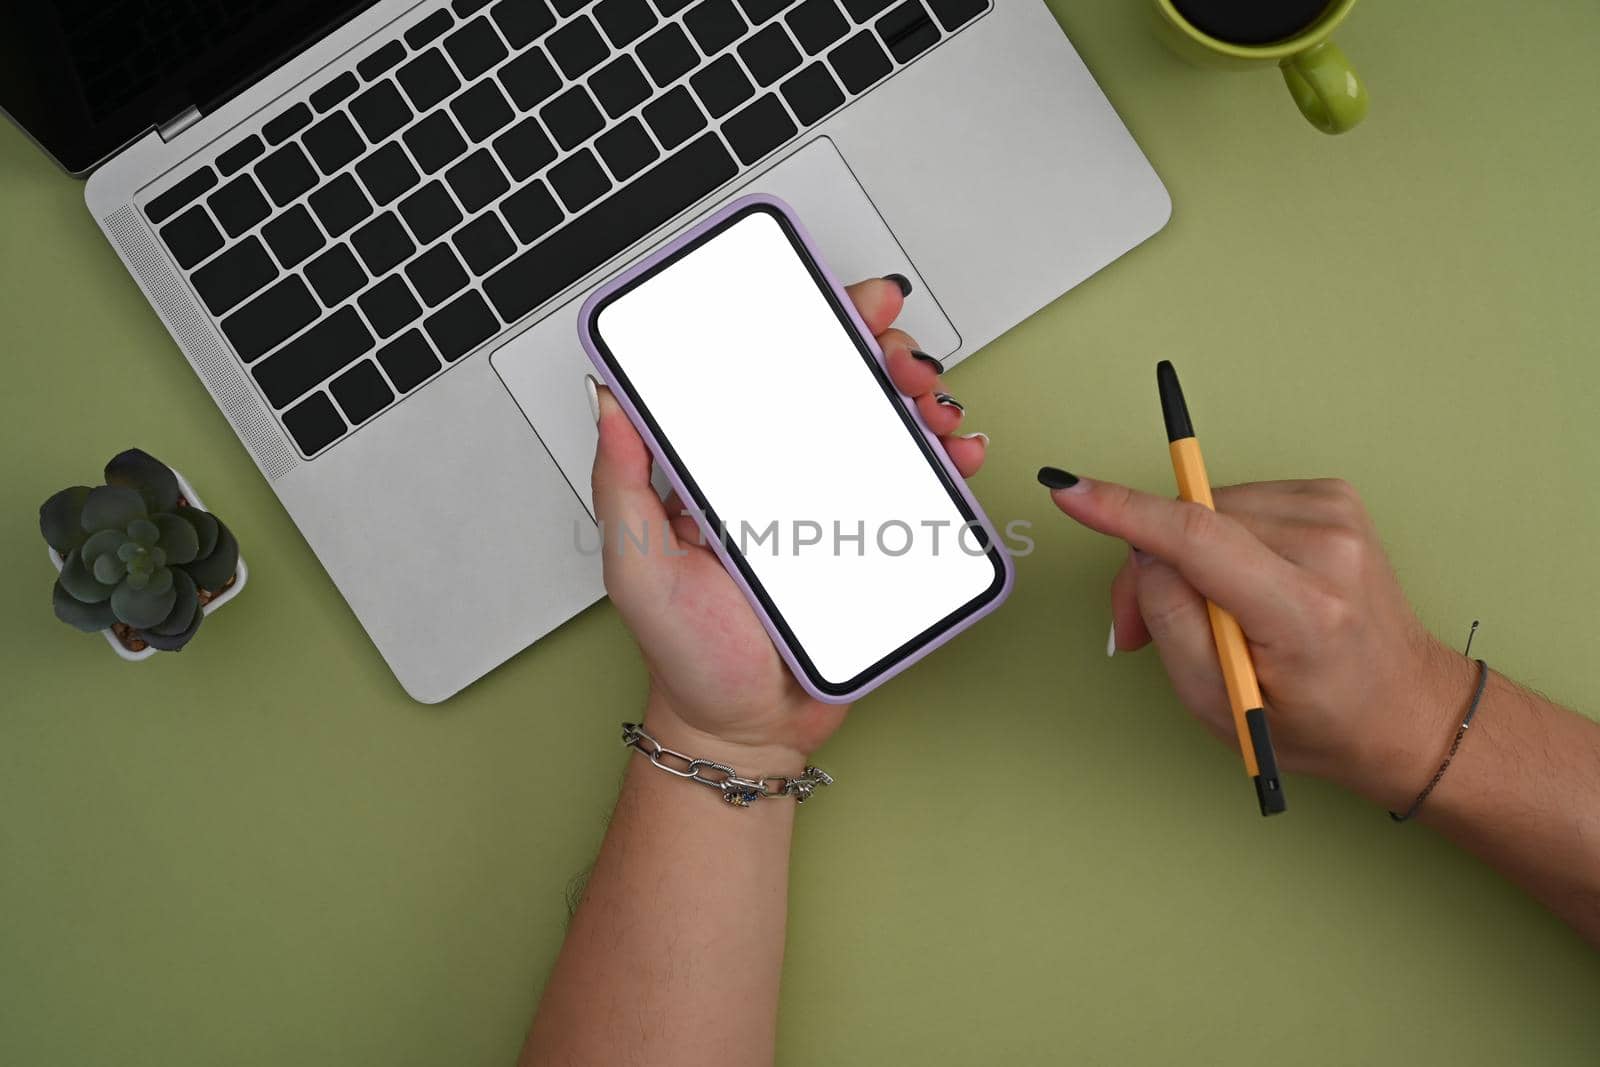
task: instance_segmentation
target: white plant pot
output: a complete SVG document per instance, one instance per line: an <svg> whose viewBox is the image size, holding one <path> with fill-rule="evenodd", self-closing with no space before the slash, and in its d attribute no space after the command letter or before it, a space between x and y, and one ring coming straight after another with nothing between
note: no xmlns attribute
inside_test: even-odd
<svg viewBox="0 0 1600 1067"><path fill-rule="evenodd" d="M235 597L247 583L248 571L245 561L241 555L237 563L234 583L202 607L203 614L208 616ZM100 631L117 655L127 661L142 661L156 655L160 651L150 646L139 652L130 651L110 628ZM205 506L183 475L173 469L183 497L192 506L200 510L205 510ZM48 554L59 575L64 565L64 559L52 548L48 548Z"/></svg>

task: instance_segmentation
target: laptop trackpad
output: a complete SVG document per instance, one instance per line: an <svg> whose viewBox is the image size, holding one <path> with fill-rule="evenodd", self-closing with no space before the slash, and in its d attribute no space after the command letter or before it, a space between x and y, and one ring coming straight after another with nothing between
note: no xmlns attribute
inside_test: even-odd
<svg viewBox="0 0 1600 1067"><path fill-rule="evenodd" d="M834 274L845 283L896 271L913 279L914 290L897 325L916 338L923 350L941 358L957 351L961 341L929 289L830 140L821 137L766 172L735 189L695 217L700 218L739 195L758 191L776 196L791 204ZM491 357L493 367L579 497L588 505L595 436L582 378L593 369L578 340L577 315L586 292L501 346ZM691 218L673 232L679 232L696 220Z"/></svg>

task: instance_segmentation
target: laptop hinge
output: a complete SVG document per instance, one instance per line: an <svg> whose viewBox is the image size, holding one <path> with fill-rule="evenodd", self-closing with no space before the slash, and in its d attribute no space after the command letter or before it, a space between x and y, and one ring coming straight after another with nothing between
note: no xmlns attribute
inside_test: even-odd
<svg viewBox="0 0 1600 1067"><path fill-rule="evenodd" d="M199 109L195 106L191 106L158 127L158 133L164 142L170 142L202 117Z"/></svg>

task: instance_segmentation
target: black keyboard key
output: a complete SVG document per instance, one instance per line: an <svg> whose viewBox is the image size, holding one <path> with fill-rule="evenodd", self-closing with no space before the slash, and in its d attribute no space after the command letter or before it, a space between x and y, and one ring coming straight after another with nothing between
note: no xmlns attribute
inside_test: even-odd
<svg viewBox="0 0 1600 1067"><path fill-rule="evenodd" d="M551 0L558 14L564 16L572 15L586 6L592 0Z"/></svg>
<svg viewBox="0 0 1600 1067"><path fill-rule="evenodd" d="M262 235L280 263L286 270L291 269L322 248L327 243L307 209L302 204L297 206L275 218L263 227Z"/></svg>
<svg viewBox="0 0 1600 1067"><path fill-rule="evenodd" d="M278 276L278 269L257 237L252 236L211 261L192 275L192 281L202 301L213 316L221 316Z"/></svg>
<svg viewBox="0 0 1600 1067"><path fill-rule="evenodd" d="M451 7L458 18L466 18L487 6L490 0L453 0Z"/></svg>
<svg viewBox="0 0 1600 1067"><path fill-rule="evenodd" d="M562 161L551 170L549 179L552 186L570 212L576 212L598 199L610 189L611 183L594 154L588 148Z"/></svg>
<svg viewBox="0 0 1600 1067"><path fill-rule="evenodd" d="M269 145L280 145L310 123L312 116L310 109L303 102L294 105L265 124L262 133Z"/></svg>
<svg viewBox="0 0 1600 1067"><path fill-rule="evenodd" d="M439 50L435 48L414 59L398 70L397 77L415 109L419 112L427 111L453 93L461 83Z"/></svg>
<svg viewBox="0 0 1600 1067"><path fill-rule="evenodd" d="M316 320L320 312L320 306L300 277L292 276L283 279L235 311L221 322L222 331L245 362L252 362L276 348L286 340ZM282 407L282 400L274 399L274 407Z"/></svg>
<svg viewBox="0 0 1600 1067"><path fill-rule="evenodd" d="M266 218L271 209L254 180L248 175L242 175L222 187L208 199L208 204L219 222L230 237L238 237Z"/></svg>
<svg viewBox="0 0 1600 1067"><path fill-rule="evenodd" d="M554 94L562 86L562 79L541 49L532 49L506 65L499 73L501 83L517 106L524 111L529 110Z"/></svg>
<svg viewBox="0 0 1600 1067"><path fill-rule="evenodd" d="M369 273L375 277L381 276L410 257L416 246L397 217L391 212L387 212L355 232L351 240L355 249L365 264Z"/></svg>
<svg viewBox="0 0 1600 1067"><path fill-rule="evenodd" d="M147 216L153 224L159 224L169 218L217 184L218 177L211 167L206 166L183 179L166 191L151 200L145 208Z"/></svg>
<svg viewBox="0 0 1600 1067"><path fill-rule="evenodd" d="M306 277L322 302L327 307L332 308L360 290L366 280L366 275L347 245L341 244L329 250L307 264L305 271Z"/></svg>
<svg viewBox="0 0 1600 1067"><path fill-rule="evenodd" d="M400 203L399 210L420 245L426 245L446 233L462 220L462 214L440 181L435 180L427 184Z"/></svg>
<svg viewBox="0 0 1600 1067"><path fill-rule="evenodd" d="M664 17L671 17L690 5L695 0L653 0L657 8Z"/></svg>
<svg viewBox="0 0 1600 1067"><path fill-rule="evenodd" d="M591 19L586 16L573 21L551 35L547 46L550 53L568 79L577 79L601 62L610 54L610 50Z"/></svg>
<svg viewBox="0 0 1600 1067"><path fill-rule="evenodd" d="M731 0L704 0L688 11L684 18L684 23L704 54L711 56L740 38L746 30L746 24Z"/></svg>
<svg viewBox="0 0 1600 1067"><path fill-rule="evenodd" d="M510 184L491 154L487 149L479 149L446 172L445 178L464 210L471 215L494 201L509 189Z"/></svg>
<svg viewBox="0 0 1600 1067"><path fill-rule="evenodd" d="M562 221L563 212L544 182L536 181L519 190L505 201L501 209L512 229L523 243L530 243L551 230Z"/></svg>
<svg viewBox="0 0 1600 1067"><path fill-rule="evenodd" d="M437 306L465 287L469 280L465 269L447 244L439 244L423 254L406 267L405 272L412 285L425 304L431 308Z"/></svg>
<svg viewBox="0 0 1600 1067"><path fill-rule="evenodd" d="M370 350L374 344L373 337L352 307L345 307L326 318L278 352L252 368L252 374L274 408L280 408L317 386Z"/></svg>
<svg viewBox="0 0 1600 1067"><path fill-rule="evenodd" d="M563 149L570 150L596 133L604 126L604 119L582 86L573 86L541 109L540 116L556 141Z"/></svg>
<svg viewBox="0 0 1600 1067"><path fill-rule="evenodd" d="M846 89L852 94L860 93L888 74L892 68L892 63L882 47L870 32L862 31L829 53L828 60Z"/></svg>
<svg viewBox="0 0 1600 1067"><path fill-rule="evenodd" d="M470 141L476 143L483 141L510 122L515 114L501 91L493 81L485 80L473 86L453 100L449 106L452 113Z"/></svg>
<svg viewBox="0 0 1600 1067"><path fill-rule="evenodd" d="M739 46L738 52L757 84L763 87L772 85L800 65L802 58L782 26L772 25Z"/></svg>
<svg viewBox="0 0 1600 1067"><path fill-rule="evenodd" d="M442 109L428 116L407 130L402 137L419 167L427 174L435 173L460 156L467 148L467 143L446 112Z"/></svg>
<svg viewBox="0 0 1600 1067"><path fill-rule="evenodd" d="M839 8L836 0L807 0L785 17L786 23L808 55L816 55L843 37L850 28L850 24Z"/></svg>
<svg viewBox="0 0 1600 1067"><path fill-rule="evenodd" d="M940 32L919 0L907 0L876 21L874 27L896 62L906 64L939 41Z"/></svg>
<svg viewBox="0 0 1600 1067"><path fill-rule="evenodd" d="M787 141L798 131L776 94L770 93L728 119L723 126L723 133L744 165L751 165Z"/></svg>
<svg viewBox="0 0 1600 1067"><path fill-rule="evenodd" d="M480 294L474 291L468 291L426 319L424 329L446 361L454 362L498 332L499 324L493 312Z"/></svg>
<svg viewBox="0 0 1600 1067"><path fill-rule="evenodd" d="M853 19L860 23L866 21L889 6L895 0L843 0L845 7Z"/></svg>
<svg viewBox="0 0 1600 1067"><path fill-rule="evenodd" d="M310 205L328 234L335 237L341 235L371 215L373 208L352 175L345 174L312 193L309 199Z"/></svg>
<svg viewBox="0 0 1600 1067"><path fill-rule="evenodd" d="M513 179L521 181L536 173L555 159L557 151L536 119L529 117L492 142L494 150Z"/></svg>
<svg viewBox="0 0 1600 1067"><path fill-rule="evenodd" d="M658 158L660 153L639 118L630 118L624 123L608 131L597 139L596 146L611 173L619 182L624 181L641 171Z"/></svg>
<svg viewBox="0 0 1600 1067"><path fill-rule="evenodd" d="M186 270L193 267L223 247L224 241L223 237L202 206L195 206L160 229L160 235L180 266Z"/></svg>
<svg viewBox="0 0 1600 1067"><path fill-rule="evenodd" d="M989 7L988 0L929 0L930 6L946 31L952 32L984 12Z"/></svg>
<svg viewBox="0 0 1600 1067"><path fill-rule="evenodd" d="M447 37L443 45L465 80L471 81L496 65L508 54L508 50L491 25L486 16L470 22Z"/></svg>
<svg viewBox="0 0 1600 1067"><path fill-rule="evenodd" d="M379 350L376 357L394 386L402 392L408 392L432 376L441 366L439 359L434 355L422 333L418 330L411 330Z"/></svg>
<svg viewBox="0 0 1600 1067"><path fill-rule="evenodd" d="M324 175L332 175L362 154L366 147L361 136L348 116L341 112L329 116L307 130L302 139L304 145Z"/></svg>
<svg viewBox="0 0 1600 1067"><path fill-rule="evenodd" d="M357 302L367 320L380 338L388 338L411 324L422 314L422 308L402 279L397 275L392 275L363 294Z"/></svg>
<svg viewBox="0 0 1600 1067"><path fill-rule="evenodd" d="M325 394L319 393L308 398L283 414L284 424L303 453L308 456L313 455L342 436L346 431L346 426L329 398Z"/></svg>
<svg viewBox="0 0 1600 1067"><path fill-rule="evenodd" d="M603 0L595 7L595 17L613 45L620 49L634 41L655 26L658 19L646 0Z"/></svg>
<svg viewBox="0 0 1600 1067"><path fill-rule="evenodd" d="M614 119L633 109L650 95L650 86L638 65L630 56L621 55L591 76L587 84L607 114Z"/></svg>
<svg viewBox="0 0 1600 1067"><path fill-rule="evenodd" d="M663 147L671 149L683 143L707 126L707 119L686 88L680 86L646 106L643 115Z"/></svg>
<svg viewBox="0 0 1600 1067"><path fill-rule="evenodd" d="M782 84L781 91L794 114L803 126L811 126L830 113L844 102L845 96L825 64L817 60Z"/></svg>
<svg viewBox="0 0 1600 1067"><path fill-rule="evenodd" d="M354 73L346 71L310 95L310 104L319 113L325 113L352 95L360 85Z"/></svg>
<svg viewBox="0 0 1600 1067"><path fill-rule="evenodd" d="M371 81L395 66L407 55L404 46L398 41L391 41L357 63L357 71L364 80Z"/></svg>
<svg viewBox="0 0 1600 1067"><path fill-rule="evenodd" d="M550 30L556 22L545 0L503 0L495 5L490 14L511 46L520 49Z"/></svg>
<svg viewBox="0 0 1600 1067"><path fill-rule="evenodd" d="M713 118L720 118L754 96L754 88L732 55L724 57L692 76L690 82L703 105Z"/></svg>
<svg viewBox="0 0 1600 1067"><path fill-rule="evenodd" d="M548 300L731 179L739 168L715 134L707 134L670 156L595 207L511 261L485 281L485 291L504 320L510 323Z"/></svg>
<svg viewBox="0 0 1600 1067"><path fill-rule="evenodd" d="M279 149L261 161L255 169L255 174L275 204L281 207L293 201L317 183L317 173L298 145L290 144Z"/></svg>
<svg viewBox="0 0 1600 1067"><path fill-rule="evenodd" d="M404 37L406 42L413 50L418 49L436 39L450 28L453 23L450 13L441 9L435 11L405 32Z"/></svg>
<svg viewBox="0 0 1600 1067"><path fill-rule="evenodd" d="M387 204L418 183L419 176L414 166L397 143L389 143L355 165L355 171L375 203L381 206Z"/></svg>
<svg viewBox="0 0 1600 1067"><path fill-rule="evenodd" d="M678 24L669 24L639 44L636 50L638 57L658 87L665 87L698 65L699 56L684 30Z"/></svg>
<svg viewBox="0 0 1600 1067"><path fill-rule="evenodd" d="M745 16L751 24L758 25L773 17L793 4L796 0L737 0Z"/></svg>
<svg viewBox="0 0 1600 1067"><path fill-rule="evenodd" d="M251 134L238 144L220 154L217 159L217 166L224 177L235 174L257 158L265 151L265 144L258 135Z"/></svg>
<svg viewBox="0 0 1600 1067"><path fill-rule="evenodd" d="M452 238L452 243L473 275L481 275L507 258L516 250L516 244L496 215L490 211L459 229Z"/></svg>
<svg viewBox="0 0 1600 1067"><path fill-rule="evenodd" d="M405 125L414 114L392 81L387 80L372 87L352 100L350 110L366 135L367 139L374 144L380 143Z"/></svg>
<svg viewBox="0 0 1600 1067"><path fill-rule="evenodd" d="M261 235L266 239L267 245L286 271L294 269L328 243L304 206L295 204L292 208L261 227Z"/></svg>
<svg viewBox="0 0 1600 1067"><path fill-rule="evenodd" d="M362 361L333 380L328 387L351 426L357 426L388 406L395 395L372 361Z"/></svg>

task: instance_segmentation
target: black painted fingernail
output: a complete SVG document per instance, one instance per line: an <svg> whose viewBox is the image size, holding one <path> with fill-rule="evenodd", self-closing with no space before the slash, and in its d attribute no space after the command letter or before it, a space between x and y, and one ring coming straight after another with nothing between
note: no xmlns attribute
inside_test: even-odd
<svg viewBox="0 0 1600 1067"><path fill-rule="evenodd" d="M1077 485L1079 480L1076 476L1065 470L1049 466L1040 467L1037 475L1038 481L1044 486L1052 490L1066 489Z"/></svg>
<svg viewBox="0 0 1600 1067"><path fill-rule="evenodd" d="M939 392L934 394L934 398L937 403L943 406L949 407L964 413L964 406L952 396L947 393Z"/></svg>
<svg viewBox="0 0 1600 1067"><path fill-rule="evenodd" d="M892 273L884 276L884 280L890 281L897 285L903 297L908 297L913 292L913 285L909 278L905 275L900 273Z"/></svg>
<svg viewBox="0 0 1600 1067"><path fill-rule="evenodd" d="M922 351L915 349L911 349L910 354L916 359L929 365L939 374L943 374L945 370L944 366L940 360Z"/></svg>

